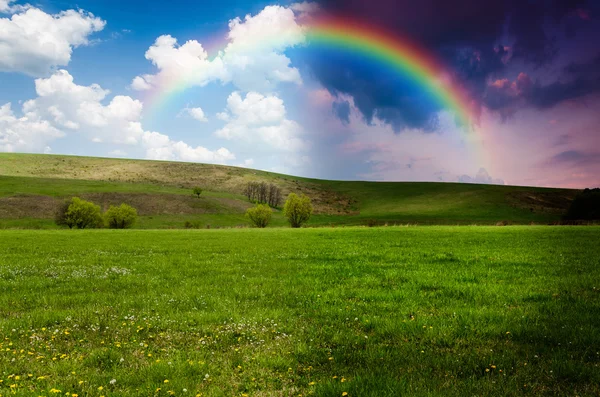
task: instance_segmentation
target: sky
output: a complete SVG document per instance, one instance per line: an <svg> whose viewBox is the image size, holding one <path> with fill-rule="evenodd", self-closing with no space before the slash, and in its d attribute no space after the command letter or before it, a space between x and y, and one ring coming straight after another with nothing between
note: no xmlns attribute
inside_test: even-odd
<svg viewBox="0 0 600 397"><path fill-rule="evenodd" d="M593 0L533 0L529 1L427 0L321 0L316 2L227 0L217 2L191 1L42 0L36 1L0 0L0 151L150 159L223 164L326 179L389 181L436 181L579 188L600 186L600 2Z"/></svg>

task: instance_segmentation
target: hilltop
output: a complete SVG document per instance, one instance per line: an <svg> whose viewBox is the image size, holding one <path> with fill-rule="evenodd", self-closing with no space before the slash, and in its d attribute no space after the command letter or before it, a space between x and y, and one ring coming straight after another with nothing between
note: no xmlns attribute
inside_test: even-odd
<svg viewBox="0 0 600 397"><path fill-rule="evenodd" d="M128 203L138 208L140 216L139 228L180 228L186 220L197 222L203 226L221 227L247 225L243 212L252 205L243 194L244 188L249 181L263 181L280 186L285 194L291 192L304 193L311 197L315 206L315 215L311 221L311 225L348 225L409 223L428 224L495 224L502 221L516 224L556 222L565 212L578 190L452 183L332 181L305 178L237 167L192 163L47 155L0 153L0 227L24 227L51 228L54 209L64 198L76 195L93 201L105 208L112 204ZM199 200L191 195L192 186L201 186L205 191ZM274 218L273 226L285 225L283 217L278 212Z"/></svg>

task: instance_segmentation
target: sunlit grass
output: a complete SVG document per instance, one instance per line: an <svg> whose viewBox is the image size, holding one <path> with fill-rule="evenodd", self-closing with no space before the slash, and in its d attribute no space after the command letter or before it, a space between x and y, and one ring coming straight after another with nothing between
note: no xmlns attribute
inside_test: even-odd
<svg viewBox="0 0 600 397"><path fill-rule="evenodd" d="M600 227L390 227L384 228L163 231L0 231L0 395L5 396L244 396L306 396L491 395L599 395L600 385Z"/></svg>

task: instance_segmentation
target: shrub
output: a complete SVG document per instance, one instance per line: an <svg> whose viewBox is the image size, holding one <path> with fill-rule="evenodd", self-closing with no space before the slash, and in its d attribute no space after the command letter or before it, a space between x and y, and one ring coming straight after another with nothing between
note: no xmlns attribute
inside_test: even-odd
<svg viewBox="0 0 600 397"><path fill-rule="evenodd" d="M300 196L300 197L294 193L290 193L284 205L284 214L287 218L292 228L298 228L300 227L309 220L313 212L313 207L310 198L304 195Z"/></svg>
<svg viewBox="0 0 600 397"><path fill-rule="evenodd" d="M566 215L564 216L563 220L600 220L600 188L596 188L594 189L586 189L578 195L573 201Z"/></svg>
<svg viewBox="0 0 600 397"><path fill-rule="evenodd" d="M271 208L267 205L259 204L255 207L247 210L246 215L250 220L255 227L264 228L268 225L271 219L272 213Z"/></svg>
<svg viewBox="0 0 600 397"><path fill-rule="evenodd" d="M193 190L193 194L197 196L199 198L203 191L202 188L198 187L194 187Z"/></svg>
<svg viewBox="0 0 600 397"><path fill-rule="evenodd" d="M112 229L122 229L129 228L136 222L138 214L136 209L124 203L119 206L110 206L108 210L105 213L105 220L108 227Z"/></svg>
<svg viewBox="0 0 600 397"><path fill-rule="evenodd" d="M81 199L77 197L74 197L61 206L60 210L67 209L63 213L63 215L57 214L56 220L61 224L69 226L69 228L75 227L79 229L102 227L103 221L101 211L99 206L87 201Z"/></svg>
<svg viewBox="0 0 600 397"><path fill-rule="evenodd" d="M74 225L67 217L67 212L72 200L64 200L57 209L55 213L55 221L56 225L61 226L67 226L71 229Z"/></svg>
<svg viewBox="0 0 600 397"><path fill-rule="evenodd" d="M184 226L187 229L199 229L201 228L201 224L200 221L195 221L193 222L189 221L185 221Z"/></svg>

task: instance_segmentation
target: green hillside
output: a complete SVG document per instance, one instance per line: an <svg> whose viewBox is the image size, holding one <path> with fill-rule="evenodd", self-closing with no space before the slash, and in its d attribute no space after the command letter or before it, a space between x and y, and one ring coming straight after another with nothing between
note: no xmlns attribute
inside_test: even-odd
<svg viewBox="0 0 600 397"><path fill-rule="evenodd" d="M286 195L290 192L305 193L312 198L316 210L310 225L350 225L407 223L428 224L495 224L502 221L519 224L556 222L567 209L577 190L449 183L359 182L317 180L235 167L190 163L81 157L71 156L0 153L0 228L52 228L54 210L63 199L76 195L95 202L105 208L112 204L128 203L136 207L140 215L139 228L182 228L185 221L197 222L203 227L231 227L248 225L243 213L251 205L241 192L249 181L263 181L278 184ZM192 196L190 188L199 185L206 190L199 199ZM286 225L280 212L274 215L273 227Z"/></svg>

